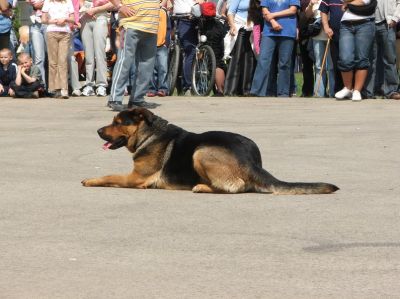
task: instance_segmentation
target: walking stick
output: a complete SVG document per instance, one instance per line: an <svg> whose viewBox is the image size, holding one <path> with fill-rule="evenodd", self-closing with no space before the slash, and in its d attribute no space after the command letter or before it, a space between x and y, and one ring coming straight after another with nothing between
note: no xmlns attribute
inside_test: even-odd
<svg viewBox="0 0 400 299"><path fill-rule="evenodd" d="M322 79L322 73L323 73L326 60L327 55L329 48L331 38L328 38L328 39L324 54L321 68L318 80L317 87L314 91L314 96L316 96L319 89L320 84Z"/></svg>

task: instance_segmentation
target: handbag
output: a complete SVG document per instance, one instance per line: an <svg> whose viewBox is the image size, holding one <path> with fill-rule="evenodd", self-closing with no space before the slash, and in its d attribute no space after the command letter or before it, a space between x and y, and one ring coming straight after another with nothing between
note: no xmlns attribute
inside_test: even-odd
<svg viewBox="0 0 400 299"><path fill-rule="evenodd" d="M351 13L361 16L369 16L374 14L377 6L377 0L370 0L372 1L368 4L364 5L359 5L347 4L347 7Z"/></svg>
<svg viewBox="0 0 400 299"><path fill-rule="evenodd" d="M302 38L309 38L317 36L321 31L322 27L321 20L322 19L318 18L316 19L303 28L301 34Z"/></svg>

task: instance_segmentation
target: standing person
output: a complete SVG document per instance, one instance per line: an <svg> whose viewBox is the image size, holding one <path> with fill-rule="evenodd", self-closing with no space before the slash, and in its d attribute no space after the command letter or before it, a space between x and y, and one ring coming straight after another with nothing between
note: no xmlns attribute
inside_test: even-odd
<svg viewBox="0 0 400 299"><path fill-rule="evenodd" d="M278 52L278 63L277 94L278 97L290 97L290 87L292 58L293 50L297 33L297 26L296 13L300 4L298 0L261 0L262 11L265 21L264 29L261 44L261 50L250 93L259 96L266 96L267 91L272 60L276 49Z"/></svg>
<svg viewBox="0 0 400 299"><path fill-rule="evenodd" d="M382 91L385 98L397 100L400 100L400 93L398 92L399 80L396 64L396 25L400 18L400 2L395 0L378 0L375 15L375 26L376 30L371 65L369 72L365 90L366 97L374 97L375 90ZM381 78L383 84L380 86L375 86L377 74L384 74ZM378 58L377 53L381 53L380 54Z"/></svg>
<svg viewBox="0 0 400 299"><path fill-rule="evenodd" d="M313 19L313 14L307 14L307 9L311 4L312 0L300 0L300 9L298 12L298 18L299 38L298 43L299 47L302 66L303 83L301 97L312 97L314 93L314 78L315 80L313 64L314 64L312 59L313 53L312 54L313 48L309 45L312 44L312 38L304 34L305 30L310 23Z"/></svg>
<svg viewBox="0 0 400 299"><path fill-rule="evenodd" d="M330 45L330 52L334 68L335 76L335 93L343 88L343 82L342 77L340 71L337 66L339 57L339 47L340 27L341 21L343 14L342 8L343 4L342 0L322 0L320 4L319 9L321 13L321 21L324 31L331 40Z"/></svg>
<svg viewBox="0 0 400 299"><path fill-rule="evenodd" d="M170 29L169 22L168 14L166 8L166 0L160 3L161 8L160 11L160 18L157 37L157 51L154 71L146 96L151 97L157 96L164 97L168 95L168 84L167 80L168 68L168 49Z"/></svg>
<svg viewBox="0 0 400 299"><path fill-rule="evenodd" d="M10 87L11 82L15 81L17 72L17 66L16 64L12 62L13 58L12 52L11 50L7 48L0 49L0 96L12 96L14 95L14 91Z"/></svg>
<svg viewBox="0 0 400 299"><path fill-rule="evenodd" d="M31 15L31 19L32 23L30 27L30 40L32 45L33 55L33 61L36 66L38 66L43 77L44 84L46 90L46 77L45 64L47 57L46 49L47 49L46 42L47 44L47 39L46 35L47 25L42 24L41 18L42 12L41 10L44 4L44 0L27 0L32 5L33 9L33 14Z"/></svg>
<svg viewBox="0 0 400 299"><path fill-rule="evenodd" d="M107 87L108 83L107 79L106 46L106 41L108 33L108 28L107 11L113 8L113 5L107 1L101 0L86 0L81 10L84 14L81 19L81 35L85 53L86 81L85 86L82 91L82 95L87 96L93 96L95 95L103 97L107 95Z"/></svg>
<svg viewBox="0 0 400 299"><path fill-rule="evenodd" d="M229 2L227 16L229 27L230 27L229 34L232 39L236 38L231 54L231 57L225 79L224 94L228 96L237 95L242 95L246 96L250 94L251 84L253 77L256 61L251 45L250 38L252 31L251 25L248 22L248 12L250 5L250 0L231 0Z"/></svg>
<svg viewBox="0 0 400 299"><path fill-rule="evenodd" d="M143 107L149 109L157 107L157 104L146 102L144 98L153 73L156 53L157 49L157 39L159 16L159 0L149 0L145 1L137 0L110 0L118 9L120 18L119 24L122 28L121 36L122 38L121 49L113 73L113 79L108 106L114 111L120 111L125 108L122 103L126 83L130 75L131 66L135 65L137 75L136 77L135 92L130 95L128 107Z"/></svg>
<svg viewBox="0 0 400 299"><path fill-rule="evenodd" d="M314 54L314 63L316 82L314 92L313 92L316 97L322 98L327 96L330 97L334 97L335 91L335 76L334 67L332 61L331 55L329 51L327 53L325 65L323 67L322 63L326 48L328 44L328 37L324 30L321 30L319 34L313 37L312 38L312 42ZM313 17L315 20L315 22L321 22L321 18L319 8L321 0L311 0L305 11L307 16ZM322 68L323 70L322 74L321 72Z"/></svg>
<svg viewBox="0 0 400 299"><path fill-rule="evenodd" d="M362 3L365 5L371 4L371 0L356 0L352 1L348 1L344 6L345 11L342 18L341 22L339 42L339 56L338 67L341 72L343 80L344 88L335 94L336 99L341 99L350 98L354 101L362 101L361 92L364 86L370 64L369 56L372 48L375 34L375 13L366 16L352 12L348 9L348 3L353 2L358 4Z"/></svg>
<svg viewBox="0 0 400 299"><path fill-rule="evenodd" d="M186 97L191 95L191 89L192 85L191 74L193 62L196 52L196 46L198 43L197 29L196 28L197 24L197 20L187 19L180 19L177 26L178 28L179 39L184 52L183 69L182 68L183 74L182 83L183 93ZM204 2L201 0L194 1L192 0L173 0L173 14L191 14L192 6L197 3Z"/></svg>
<svg viewBox="0 0 400 299"><path fill-rule="evenodd" d="M68 56L70 45L71 32L70 25L74 23L74 9L71 0L45 0L42 10L42 23L47 24L47 39L49 66L49 80L48 89L57 97L61 97L65 99L69 97L68 92Z"/></svg>
<svg viewBox="0 0 400 299"><path fill-rule="evenodd" d="M1 5L0 6L1 11L0 16L0 49L6 48L10 48L10 34L12 27L12 22L11 18L12 12L12 6L13 0L8 0L10 1L2 1Z"/></svg>

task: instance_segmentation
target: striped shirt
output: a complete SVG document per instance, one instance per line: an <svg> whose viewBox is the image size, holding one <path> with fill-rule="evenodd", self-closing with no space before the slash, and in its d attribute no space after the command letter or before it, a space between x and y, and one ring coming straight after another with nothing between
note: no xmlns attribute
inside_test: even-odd
<svg viewBox="0 0 400 299"><path fill-rule="evenodd" d="M126 30L128 28L146 32L151 33L157 34L158 30L159 20L159 16L160 4L159 0L122 0L121 3L125 5L129 8L135 10L135 15L131 17L123 18L120 19L120 26L123 26Z"/></svg>

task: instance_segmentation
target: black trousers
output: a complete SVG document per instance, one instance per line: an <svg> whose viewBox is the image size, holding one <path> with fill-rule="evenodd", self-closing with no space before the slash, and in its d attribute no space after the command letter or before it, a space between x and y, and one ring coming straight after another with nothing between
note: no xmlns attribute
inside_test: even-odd
<svg viewBox="0 0 400 299"><path fill-rule="evenodd" d="M228 69L226 74L224 90L224 94L228 96L241 95L249 95L256 65L256 61L250 42L250 38L251 32L240 28L236 42L231 54L232 57L229 63Z"/></svg>
<svg viewBox="0 0 400 299"><path fill-rule="evenodd" d="M36 91L37 91L42 87L39 81L35 81L35 82L29 84L17 85L16 86L15 81L14 81L10 83L10 88L12 88L14 90L16 98L17 97L25 98L27 97L31 97L33 92Z"/></svg>

